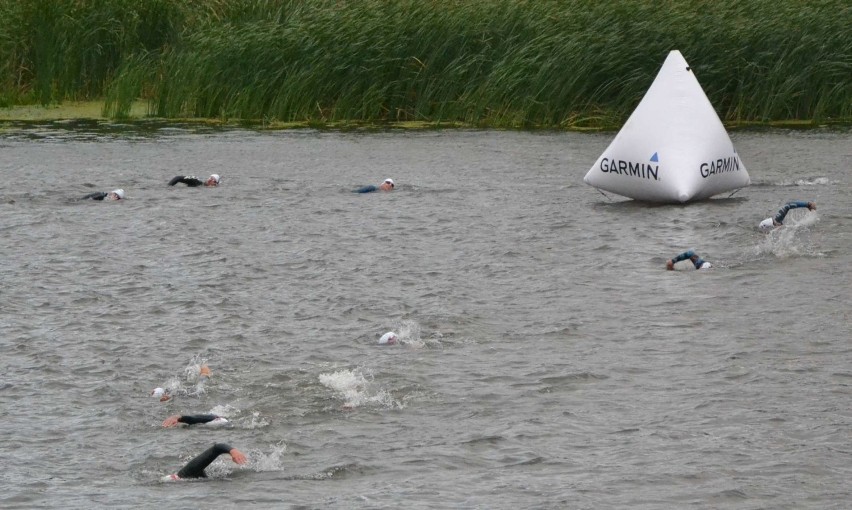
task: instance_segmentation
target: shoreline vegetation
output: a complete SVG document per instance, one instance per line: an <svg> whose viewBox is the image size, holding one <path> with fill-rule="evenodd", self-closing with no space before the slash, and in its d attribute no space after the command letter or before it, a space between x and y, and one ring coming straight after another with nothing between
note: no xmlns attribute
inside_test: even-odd
<svg viewBox="0 0 852 510"><path fill-rule="evenodd" d="M248 119L222 119L197 117L189 118L167 118L157 117L148 112L148 102L139 100L133 103L127 115L119 118L104 115L104 100L88 101L68 101L53 105L19 105L0 108L0 130L4 125L13 124L20 125L75 121L93 121L101 123L118 122L122 123L149 122L191 124L224 127L245 127L264 130L299 129L307 128L337 130L378 130L393 129L416 130L460 129L489 129L489 127L460 122L420 121L370 121L348 120L326 121L311 120L283 122ZM852 127L852 121L831 121L815 122L811 120L788 119L773 121L750 121L724 122L727 130L772 128L801 130L832 128L843 129ZM587 127L559 128L552 126L526 126L525 130L563 130L597 132L618 130L622 125L597 125ZM495 129L514 129L506 126Z"/></svg>
<svg viewBox="0 0 852 510"><path fill-rule="evenodd" d="M852 8L846 0L716 0L613 1L571 0L186 0L42 0L35 2L0 0L0 122L72 119L163 120L272 128L309 127L350 129L363 127L617 130L639 102L671 49L682 51L726 127L732 128L757 126L802 128L852 124Z"/></svg>

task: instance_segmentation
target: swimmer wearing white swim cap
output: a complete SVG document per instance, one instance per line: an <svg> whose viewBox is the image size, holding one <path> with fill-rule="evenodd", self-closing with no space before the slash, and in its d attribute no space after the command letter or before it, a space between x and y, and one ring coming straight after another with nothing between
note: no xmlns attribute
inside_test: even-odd
<svg viewBox="0 0 852 510"><path fill-rule="evenodd" d="M397 334L391 331L386 333L379 339L378 344L381 345L395 345L399 343L399 338Z"/></svg>
<svg viewBox="0 0 852 510"><path fill-rule="evenodd" d="M125 198L125 191L119 188L108 192L97 192L88 194L81 198L81 200L110 201L116 201L121 200Z"/></svg>
<svg viewBox="0 0 852 510"><path fill-rule="evenodd" d="M758 227L760 231L766 232L770 231L777 227L783 226L783 222L788 212L793 209L806 207L810 211L816 211L816 206L814 202L797 201L793 201L783 205L773 217L767 218L760 222Z"/></svg>
<svg viewBox="0 0 852 510"><path fill-rule="evenodd" d="M673 270L676 263L685 260L690 260L696 269L708 269L712 267L712 264L704 260L692 250L689 250L680 254L673 259L667 260L666 265L667 270Z"/></svg>
<svg viewBox="0 0 852 510"><path fill-rule="evenodd" d="M215 187L220 184L221 178L218 174L211 174L206 180L202 180L194 176L176 176L169 181L168 186L173 186L179 183L185 184L189 187L199 187L197 186Z"/></svg>
<svg viewBox="0 0 852 510"><path fill-rule="evenodd" d="M151 393L151 397L158 398L160 402L165 402L171 399L171 395L170 395L168 390L160 387L156 387Z"/></svg>
<svg viewBox="0 0 852 510"><path fill-rule="evenodd" d="M387 192L391 191L395 189L395 184L392 179L388 178L383 181L379 186L371 185L364 186L355 190L356 193L368 193L378 191L383 191Z"/></svg>

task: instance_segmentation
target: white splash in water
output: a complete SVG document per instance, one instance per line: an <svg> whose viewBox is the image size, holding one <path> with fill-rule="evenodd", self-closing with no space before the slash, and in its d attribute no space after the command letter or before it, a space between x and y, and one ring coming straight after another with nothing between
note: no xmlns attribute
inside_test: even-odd
<svg viewBox="0 0 852 510"><path fill-rule="evenodd" d="M411 347L420 348L425 347L425 343L421 339L421 331L420 326L416 321L410 320L403 320L399 326L399 333L400 343Z"/></svg>
<svg viewBox="0 0 852 510"><path fill-rule="evenodd" d="M794 183L798 186L807 186L826 185L831 184L828 178L824 177L819 177L811 180L803 179L798 180Z"/></svg>
<svg viewBox="0 0 852 510"><path fill-rule="evenodd" d="M237 417L241 412L240 410L233 407L229 405L225 404L226 405L216 405L210 410L210 414L214 414L228 419L230 420Z"/></svg>
<svg viewBox="0 0 852 510"><path fill-rule="evenodd" d="M247 453L248 462L247 467L257 472L274 471L281 471L284 463L283 458L288 447L282 442L272 446L270 451L267 453L257 450L252 450Z"/></svg>
<svg viewBox="0 0 852 510"><path fill-rule="evenodd" d="M242 428L253 429L266 427L270 424L266 419L261 416L259 412L253 412L251 418L247 422Z"/></svg>
<svg viewBox="0 0 852 510"><path fill-rule="evenodd" d="M201 376L202 367L207 367L207 359L199 355L195 355L182 370L182 375L172 376L161 386L166 389L168 394L172 396L178 395L191 396L197 396L206 393L205 384L209 378Z"/></svg>
<svg viewBox="0 0 852 510"><path fill-rule="evenodd" d="M399 333L400 344L413 348L435 348L433 347L442 348L443 346L442 340L443 336L440 332L433 332L430 337L426 338L422 337L420 324L413 320L404 320L399 323L397 329Z"/></svg>
<svg viewBox="0 0 852 510"><path fill-rule="evenodd" d="M372 382L358 370L340 370L330 374L320 374L319 379L320 383L338 394L344 401L343 408L352 409L368 405L375 405L388 408L401 408L402 404L395 401L385 389L374 389Z"/></svg>
<svg viewBox="0 0 852 510"><path fill-rule="evenodd" d="M762 242L755 247L756 255L770 254L780 259L805 256L817 256L821 254L815 252L807 243L807 237L802 235L820 220L816 213L811 213L792 219L788 216L784 226L777 228L766 234Z"/></svg>

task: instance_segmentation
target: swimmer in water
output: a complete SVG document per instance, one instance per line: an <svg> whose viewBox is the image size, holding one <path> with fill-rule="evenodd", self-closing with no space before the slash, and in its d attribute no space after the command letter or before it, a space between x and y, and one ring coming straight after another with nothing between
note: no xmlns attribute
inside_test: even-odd
<svg viewBox="0 0 852 510"><path fill-rule="evenodd" d="M381 345L397 345L399 342L399 338L397 334L393 332L387 332L379 339L378 344Z"/></svg>
<svg viewBox="0 0 852 510"><path fill-rule="evenodd" d="M196 425L224 425L230 422L225 418L214 414L200 414L198 415L174 415L167 418L161 425L165 428L170 428L182 424L187 426Z"/></svg>
<svg viewBox="0 0 852 510"><path fill-rule="evenodd" d="M125 198L125 193L123 189L116 189L109 192L97 192L88 194L81 198L81 200L87 200L89 199L99 201L107 200L110 201L115 201L120 200Z"/></svg>
<svg viewBox="0 0 852 510"><path fill-rule="evenodd" d="M199 373L195 393L197 394L204 391L204 384L208 381L211 376L211 371L207 364L202 364L199 368ZM162 402L167 402L173 398L173 392L172 388L158 387L151 391L150 396L158 399Z"/></svg>
<svg viewBox="0 0 852 510"><path fill-rule="evenodd" d="M169 186L173 186L179 183L183 183L190 187L196 187L200 186L215 187L219 185L221 179L218 174L212 174L204 181L194 176L176 176L169 182Z"/></svg>
<svg viewBox="0 0 852 510"><path fill-rule="evenodd" d="M217 458L223 454L228 454L236 464L242 465L247 462L246 456L240 451L224 443L217 443L205 451L188 462L179 472L167 476L162 479L164 481L177 481L194 478L206 478L205 469Z"/></svg>
<svg viewBox="0 0 852 510"><path fill-rule="evenodd" d="M791 201L784 205L773 217L764 219L758 226L759 230L766 232L770 231L777 227L783 226L783 222L788 212L793 209L806 207L812 211L816 211L816 206L814 202L796 201Z"/></svg>
<svg viewBox="0 0 852 510"><path fill-rule="evenodd" d="M165 389L161 387L157 387L150 393L151 397L158 398L160 402L165 402L169 401L172 397L169 389Z"/></svg>
<svg viewBox="0 0 852 510"><path fill-rule="evenodd" d="M712 267L710 263L705 261L692 250L684 252L672 259L666 261L666 266L667 270L674 270L674 264L681 261L689 259L693 264L696 269L708 269Z"/></svg>
<svg viewBox="0 0 852 510"><path fill-rule="evenodd" d="M354 191L357 193L368 193L378 191L392 191L395 186L393 179L388 178L383 181L383 183L378 186L370 185L364 186Z"/></svg>

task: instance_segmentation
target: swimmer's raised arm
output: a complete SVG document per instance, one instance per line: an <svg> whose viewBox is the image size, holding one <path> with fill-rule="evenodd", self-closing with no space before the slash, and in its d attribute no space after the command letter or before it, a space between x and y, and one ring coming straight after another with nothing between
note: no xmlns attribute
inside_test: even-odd
<svg viewBox="0 0 852 510"><path fill-rule="evenodd" d="M673 271L675 263L685 260L690 260L696 269L707 269L713 266L704 260L692 250L688 250L666 261L666 268Z"/></svg>
<svg viewBox="0 0 852 510"><path fill-rule="evenodd" d="M178 473L167 478L170 480L177 480L189 478L202 478L206 477L205 469L217 458L223 454L229 454L233 462L241 465L247 462L246 456L239 450L223 443L217 443L210 448L188 462Z"/></svg>
<svg viewBox="0 0 852 510"><path fill-rule="evenodd" d="M169 186L173 186L178 183L182 183L188 186L192 187L201 186L205 182L194 176L176 176L169 181Z"/></svg>

